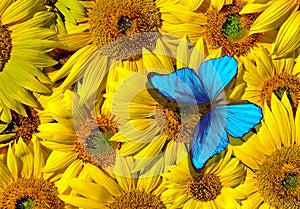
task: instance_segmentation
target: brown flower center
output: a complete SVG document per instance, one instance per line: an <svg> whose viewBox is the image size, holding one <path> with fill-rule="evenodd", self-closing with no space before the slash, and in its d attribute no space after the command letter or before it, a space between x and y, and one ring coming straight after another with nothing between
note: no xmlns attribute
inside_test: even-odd
<svg viewBox="0 0 300 209"><path fill-rule="evenodd" d="M166 207L162 202L159 197L152 194L149 194L144 191L141 191L136 190L129 192L125 193L120 196L115 198L114 202L112 202L109 206L109 208L114 209L129 208L148 209L152 208L159 209L165 209Z"/></svg>
<svg viewBox="0 0 300 209"><path fill-rule="evenodd" d="M56 2L58 1L56 0L41 0L41 4L45 5L46 6L54 7Z"/></svg>
<svg viewBox="0 0 300 209"><path fill-rule="evenodd" d="M122 59L132 59L139 58L142 52L143 47L151 51L154 47L158 36L158 32L161 25L160 13L154 2L151 0L113 0L109 1L105 0L97 0L94 7L89 14L90 19L89 19L93 42L98 48L101 48L101 53Z"/></svg>
<svg viewBox="0 0 300 209"><path fill-rule="evenodd" d="M154 116L159 126L163 129L165 134L170 138L168 139L189 144L191 141L192 136L197 125L200 120L205 113L210 109L210 105L195 106L191 106L185 105L178 107L173 106L175 105L171 105L164 107L158 104L157 103Z"/></svg>
<svg viewBox="0 0 300 209"><path fill-rule="evenodd" d="M58 192L54 184L47 181L42 178L37 178L33 177L29 179L21 178L7 186L7 187L0 190L0 208L5 209L60 209L64 208L64 202L58 198Z"/></svg>
<svg viewBox="0 0 300 209"><path fill-rule="evenodd" d="M4 68L6 63L7 63L10 58L11 50L12 50L12 46L11 31L9 31L7 26L0 23L0 72L2 72Z"/></svg>
<svg viewBox="0 0 300 209"><path fill-rule="evenodd" d="M32 135L38 132L38 126L40 125L40 121L38 113L34 108L30 107L24 107L26 108L26 112L28 117L25 117L16 113L16 112L12 111L12 120L10 124L8 124L8 127L1 133L10 136L8 135L14 134L14 135L6 140L1 142L2 144L11 142L19 139L21 136L25 143L29 143L32 138Z"/></svg>
<svg viewBox="0 0 300 209"><path fill-rule="evenodd" d="M90 120L83 126L79 132L78 137L78 142L75 143L75 149L79 156L84 162L91 163L99 167L104 168L114 165L115 161L116 154L116 150L120 150L121 144L117 142L110 141L110 139L113 135L117 133L117 129L115 124L112 119L106 115L102 114L96 118L98 120Z"/></svg>
<svg viewBox="0 0 300 209"><path fill-rule="evenodd" d="M295 75L284 73L280 73L282 74L278 74L274 75L270 80L264 82L263 87L261 93L261 100L263 101L266 99L268 105L270 106L271 99L272 93L275 93L277 97L281 99L285 91L290 101L294 112L296 112L299 103L300 97L300 79Z"/></svg>
<svg viewBox="0 0 300 209"><path fill-rule="evenodd" d="M214 174L205 174L202 176L197 177L193 178L190 178L187 185L188 193L195 199L204 202L210 201L216 199L219 194L221 194L222 185L218 176Z"/></svg>
<svg viewBox="0 0 300 209"><path fill-rule="evenodd" d="M246 55L250 48L255 46L259 35L255 34L248 36L249 31L251 26L259 14L249 14L239 15L239 13L245 4L244 2L240 1L233 1L233 5L226 5L219 11L213 8L210 8L207 13L208 21L206 31L206 38L208 43L212 49L216 49L222 47L222 55L238 55L236 56Z"/></svg>
<svg viewBox="0 0 300 209"><path fill-rule="evenodd" d="M265 201L275 208L300 208L300 188L299 184L300 170L300 146L296 145L292 145L291 147L285 147L275 152L270 156L266 160L262 166L261 165L257 173L257 183L260 194L262 195Z"/></svg>

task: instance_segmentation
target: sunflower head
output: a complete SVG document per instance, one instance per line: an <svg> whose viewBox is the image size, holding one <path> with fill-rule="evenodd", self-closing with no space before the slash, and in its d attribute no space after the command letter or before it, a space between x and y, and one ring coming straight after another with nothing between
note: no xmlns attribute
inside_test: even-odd
<svg viewBox="0 0 300 209"><path fill-rule="evenodd" d="M36 208L55 209L59 209L64 207L64 202L59 199L57 195L58 195L57 189L54 184L42 178L37 178L33 177L29 179L25 178L20 178L16 181L7 186L7 188L3 189L0 193L1 200L0 204L1 208L7 209L12 207L18 209L32 209Z"/></svg>
<svg viewBox="0 0 300 209"><path fill-rule="evenodd" d="M187 183L187 189L190 196L199 201L204 202L210 201L216 199L218 195L220 195L221 194L222 184L220 180L220 177L212 173L205 173L205 174L191 178L189 180Z"/></svg>
<svg viewBox="0 0 300 209"><path fill-rule="evenodd" d="M101 48L102 53L111 56L120 58L138 58L131 56L138 54L140 55L143 47L149 50L153 49L156 41L159 36L158 34L161 23L160 13L154 2L151 0L141 1L143 0L135 0L131 1L125 0L114 0L112 1L100 0L95 1L95 6L89 13L89 18L90 28L94 44L99 48Z"/></svg>
<svg viewBox="0 0 300 209"><path fill-rule="evenodd" d="M300 207L299 198L300 200L300 187L299 183L300 173L300 145L291 145L293 146L283 148L275 152L270 156L266 160L263 164L259 169L257 173L257 182L258 188L265 201L271 205L275 208L296 208Z"/></svg>
<svg viewBox="0 0 300 209"><path fill-rule="evenodd" d="M116 154L116 150L120 149L121 143L110 141L110 139L113 135L117 133L117 129L115 124L113 120L106 115L102 114L97 117L96 124L94 120L90 120L85 123L78 132L78 142L75 143L75 149L79 156L84 162L91 163L99 167L104 168L114 165L115 161Z"/></svg>
<svg viewBox="0 0 300 209"><path fill-rule="evenodd" d="M222 55L238 55L236 56L246 55L251 47L255 46L258 39L258 34L253 34L249 36L248 33L252 24L258 16L256 13L252 14L239 14L245 4L244 2L240 1L233 1L233 5L224 5L220 11L212 7L208 10L207 15L207 31L206 35L207 41L212 49L216 49L222 46Z"/></svg>
<svg viewBox="0 0 300 209"><path fill-rule="evenodd" d="M16 134L5 141L2 141L0 144L5 143L12 142L18 140L20 136L27 143L29 143L32 138L32 135L38 132L38 126L41 124L38 113L34 108L30 107L26 107L26 109L27 117L24 116L12 111L12 120L10 124L8 124L7 128L1 133L4 134Z"/></svg>

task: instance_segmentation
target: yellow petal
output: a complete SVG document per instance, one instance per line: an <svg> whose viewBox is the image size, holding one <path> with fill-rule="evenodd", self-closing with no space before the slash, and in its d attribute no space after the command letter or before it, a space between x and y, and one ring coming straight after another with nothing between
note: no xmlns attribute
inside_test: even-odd
<svg viewBox="0 0 300 209"><path fill-rule="evenodd" d="M211 0L211 3L215 9L216 8L219 12L223 6L225 2L225 0Z"/></svg>
<svg viewBox="0 0 300 209"><path fill-rule="evenodd" d="M295 0L288 0L290 1L284 0L278 0L269 7L262 13L258 17L253 24L250 29L249 35L257 33L261 33L275 29L282 25L282 24L288 17L292 11L295 7Z"/></svg>
<svg viewBox="0 0 300 209"><path fill-rule="evenodd" d="M16 155L16 156L21 159L21 160L23 164L22 175L27 178L30 178L33 172L33 168L34 164L33 160L33 155L29 148L25 143L21 137L20 137L18 141L18 144L17 142L15 147Z"/></svg>
<svg viewBox="0 0 300 209"><path fill-rule="evenodd" d="M207 54L208 54L208 50L203 38L201 37L200 37L192 51L190 58L189 65L189 67L193 69L198 72L200 65L205 59Z"/></svg>
<svg viewBox="0 0 300 209"><path fill-rule="evenodd" d="M172 61L171 56L167 50L166 47L163 42L159 39L158 38L156 45L156 47L154 51L155 54L160 61L163 66L163 69L168 72L173 72L174 70L173 64Z"/></svg>
<svg viewBox="0 0 300 209"><path fill-rule="evenodd" d="M269 3L263 4L254 3L250 3L246 5L245 5L239 13L240 14L247 14L256 13L260 13L262 12L272 4L272 1L267 2Z"/></svg>
<svg viewBox="0 0 300 209"><path fill-rule="evenodd" d="M108 57L98 55L98 53L95 53L87 62L83 67L82 70L81 75L83 76L82 81L82 85L80 89L77 90L80 92L79 106L80 105L87 103L89 99L93 96L95 97L97 92L99 89L100 84L104 82L104 78L107 74L109 70L109 68Z"/></svg>
<svg viewBox="0 0 300 209"><path fill-rule="evenodd" d="M272 54L276 54L277 56L282 55L282 56L290 53L299 48L300 44L300 15L300 11L296 11L284 22L282 26L281 26L275 41L272 48Z"/></svg>
<svg viewBox="0 0 300 209"><path fill-rule="evenodd" d="M3 12L12 4L14 0L3 0L1 1L0 2L0 16L2 16Z"/></svg>
<svg viewBox="0 0 300 209"><path fill-rule="evenodd" d="M8 150L7 157L7 166L10 171L10 172L15 180L18 179L18 166L17 159L14 153L13 152L11 145L10 143Z"/></svg>
<svg viewBox="0 0 300 209"><path fill-rule="evenodd" d="M77 158L77 154L72 152L65 152L53 151L48 158L45 166L43 169L44 172L54 172L65 168L72 164L76 159Z"/></svg>
<svg viewBox="0 0 300 209"><path fill-rule="evenodd" d="M97 183L100 185L104 186L107 190L111 194L114 196L120 196L122 193L122 191L118 184L109 176L97 167L93 165L89 164L86 165L86 167L90 172L90 173L94 175L92 177L95 181Z"/></svg>
<svg viewBox="0 0 300 209"><path fill-rule="evenodd" d="M41 177L42 175L41 171L45 164L45 159L44 154L42 150L42 148L39 141L35 135L33 135L32 138L34 154L34 176L37 177Z"/></svg>
<svg viewBox="0 0 300 209"><path fill-rule="evenodd" d="M67 189L69 186L69 180L72 178L77 178L80 173L82 170L83 166L83 162L79 159L77 159L70 163L70 164L67 169L66 169L61 177L61 179L56 183L59 193L64 193Z"/></svg>
<svg viewBox="0 0 300 209"><path fill-rule="evenodd" d="M32 15L33 11L34 13L37 8L37 3L38 5L39 1L33 0L20 0L13 2L5 11L1 17L1 24L8 25L12 23L17 22L24 20L28 17Z"/></svg>
<svg viewBox="0 0 300 209"><path fill-rule="evenodd" d="M81 197L72 196L68 195L59 195L60 199L64 201L65 203L70 204L74 206L76 206L80 208L91 209L95 209L104 208L102 209L106 208L105 204L104 204L91 200Z"/></svg>
<svg viewBox="0 0 300 209"><path fill-rule="evenodd" d="M0 184L1 188L4 188L12 182L13 182L13 177L10 172L8 168L1 162L0 163Z"/></svg>
<svg viewBox="0 0 300 209"><path fill-rule="evenodd" d="M188 67L189 61L189 55L188 44L189 42L186 36L184 38L180 40L177 50L176 62L177 68L178 69L185 68L183 67Z"/></svg>
<svg viewBox="0 0 300 209"><path fill-rule="evenodd" d="M114 199L112 195L108 193L108 192L103 186L93 183L88 182L78 179L73 179L71 180L70 181L70 186L75 190L89 199L93 200L97 202L110 203L114 201Z"/></svg>
<svg viewBox="0 0 300 209"><path fill-rule="evenodd" d="M192 11L196 11L198 8L199 10L199 8L202 4L204 0L190 0L189 4L191 12Z"/></svg>

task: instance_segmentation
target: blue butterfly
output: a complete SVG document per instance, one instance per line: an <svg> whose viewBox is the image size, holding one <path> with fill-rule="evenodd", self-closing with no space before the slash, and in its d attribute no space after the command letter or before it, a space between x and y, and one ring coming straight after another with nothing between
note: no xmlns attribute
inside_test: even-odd
<svg viewBox="0 0 300 209"><path fill-rule="evenodd" d="M148 74L148 80L151 86L161 95L171 102L175 102L179 105L196 105L198 106L210 104L210 108L201 118L194 130L191 141L191 148L190 152L192 165L197 170L203 168L207 160L224 150L229 144L228 134L234 137L241 137L262 120L262 113L261 108L253 104L244 101L238 102L231 102L225 97L224 90L230 87L237 73L238 62L232 57L228 56L223 57L209 60L201 64L199 70L199 77L193 69L187 68L183 68L169 74L160 74L152 72Z"/></svg>

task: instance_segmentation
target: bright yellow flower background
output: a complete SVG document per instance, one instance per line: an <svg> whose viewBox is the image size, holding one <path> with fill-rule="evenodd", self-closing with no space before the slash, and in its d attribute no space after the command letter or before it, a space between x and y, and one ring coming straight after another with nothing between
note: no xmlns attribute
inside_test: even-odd
<svg viewBox="0 0 300 209"><path fill-rule="evenodd" d="M184 209L296 209L300 206L300 0L95 0L0 0L0 209L148 209L152 208L165 209L173 208ZM209 159L201 169L195 169L191 163L192 130L204 114L196 120L189 116L178 115L178 105L149 88L149 72L167 74L189 67L197 72L202 62L224 56L232 56L238 63L238 73L224 89L224 98L231 103L253 103L262 109L263 119L241 138L231 138L227 148ZM237 130L240 124L235 124Z"/></svg>

